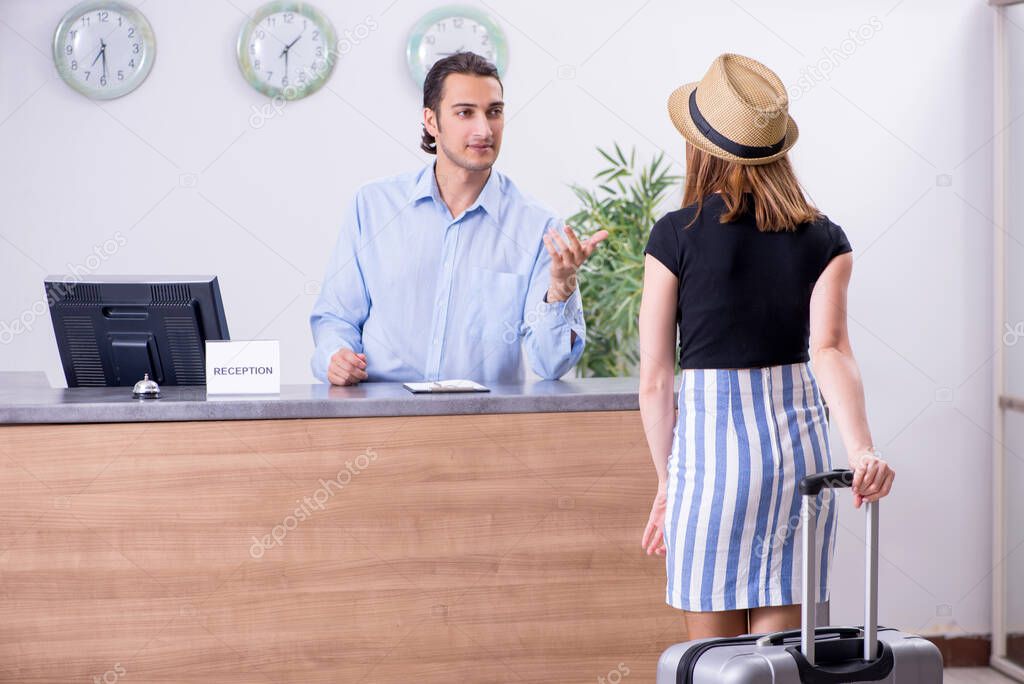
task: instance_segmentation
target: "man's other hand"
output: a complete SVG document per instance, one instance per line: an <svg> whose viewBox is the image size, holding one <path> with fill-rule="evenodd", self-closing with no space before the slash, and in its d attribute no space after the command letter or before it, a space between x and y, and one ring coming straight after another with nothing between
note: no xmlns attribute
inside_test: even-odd
<svg viewBox="0 0 1024 684"><path fill-rule="evenodd" d="M362 353L356 353L349 349L340 348L331 358L328 370L328 379L332 385L354 385L368 378L366 356Z"/></svg>

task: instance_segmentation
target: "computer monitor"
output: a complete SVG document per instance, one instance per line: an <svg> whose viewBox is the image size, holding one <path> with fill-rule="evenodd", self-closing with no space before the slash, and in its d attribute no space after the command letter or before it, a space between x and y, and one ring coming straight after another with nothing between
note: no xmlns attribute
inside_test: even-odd
<svg viewBox="0 0 1024 684"><path fill-rule="evenodd" d="M68 387L132 386L146 374L161 385L205 385L205 340L228 340L228 331L218 282L215 276L48 276L44 283L51 318Z"/></svg>

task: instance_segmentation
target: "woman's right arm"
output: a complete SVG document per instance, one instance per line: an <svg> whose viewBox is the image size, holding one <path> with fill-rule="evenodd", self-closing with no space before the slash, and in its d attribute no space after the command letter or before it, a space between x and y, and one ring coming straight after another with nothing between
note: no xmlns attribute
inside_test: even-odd
<svg viewBox="0 0 1024 684"><path fill-rule="evenodd" d="M658 479L658 484L650 515L640 542L648 554L664 555L666 551L664 536L664 520L667 504L667 470L676 422L674 384L676 345L676 315L678 304L678 278L669 268L649 253L645 258L644 282L639 317L640 380L639 387L639 407L645 433Z"/></svg>
<svg viewBox="0 0 1024 684"><path fill-rule="evenodd" d="M847 314L847 293L853 266L852 254L848 252L833 258L823 271L813 289L810 305L810 350L814 374L836 423L848 455L851 469L855 470L854 491L855 505L859 507L861 500L875 501L889 493L896 472L886 463L873 455L873 444L866 414L864 390L859 368L853 354L848 335Z"/></svg>

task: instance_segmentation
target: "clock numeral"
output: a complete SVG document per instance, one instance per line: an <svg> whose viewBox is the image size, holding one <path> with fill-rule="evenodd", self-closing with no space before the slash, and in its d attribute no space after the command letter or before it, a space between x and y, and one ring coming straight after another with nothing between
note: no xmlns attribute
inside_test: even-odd
<svg viewBox="0 0 1024 684"><path fill-rule="evenodd" d="M318 46L315 51L315 56L319 58L323 56L323 48L322 46Z"/></svg>
<svg viewBox="0 0 1024 684"><path fill-rule="evenodd" d="M305 84L307 80L307 76L305 71L303 70L299 72L298 77L298 81L303 84Z"/></svg>
<svg viewBox="0 0 1024 684"><path fill-rule="evenodd" d="M249 47L249 52L251 55L255 55L256 53L255 43L251 43Z"/></svg>
<svg viewBox="0 0 1024 684"><path fill-rule="evenodd" d="M130 59L132 60L129 60L129 66L134 69L136 65L134 59Z"/></svg>
<svg viewBox="0 0 1024 684"><path fill-rule="evenodd" d="M124 75L123 70L118 70L117 75L117 77L119 81L123 81L124 79Z"/></svg>
<svg viewBox="0 0 1024 684"><path fill-rule="evenodd" d="M316 41L317 39L318 41L320 33L319 30L314 30L312 34L312 40Z"/></svg>
<svg viewBox="0 0 1024 684"><path fill-rule="evenodd" d="M255 36L256 34L257 39L261 40L265 38L265 32L262 30L257 30Z"/></svg>
<svg viewBox="0 0 1024 684"><path fill-rule="evenodd" d="M69 42L74 42L77 32L76 30L70 30L68 34L68 38Z"/></svg>
<svg viewBox="0 0 1024 684"><path fill-rule="evenodd" d="M129 36L127 37L133 37L135 32L135 31L134 27L129 27L127 35Z"/></svg>
<svg viewBox="0 0 1024 684"><path fill-rule="evenodd" d="M138 43L134 43L133 46L133 53L138 54L140 51L140 44Z"/></svg>
<svg viewBox="0 0 1024 684"><path fill-rule="evenodd" d="M123 22L123 18L120 16L118 16L118 27L121 27Z"/></svg>
<svg viewBox="0 0 1024 684"><path fill-rule="evenodd" d="M267 71L266 74L267 74L266 79L269 81L272 77L272 71Z"/></svg>
<svg viewBox="0 0 1024 684"><path fill-rule="evenodd" d="M289 24L293 22L294 18L294 14L289 12L284 14L284 22Z"/></svg>
<svg viewBox="0 0 1024 684"><path fill-rule="evenodd" d="M426 35L423 41L429 45L434 45L436 42L436 36L430 35Z"/></svg>
<svg viewBox="0 0 1024 684"><path fill-rule="evenodd" d="M257 59L255 60L254 61L254 68L258 71L260 68L261 60Z"/></svg>
<svg viewBox="0 0 1024 684"><path fill-rule="evenodd" d="M97 14L98 21L104 23L108 22L109 15L108 11L98 11Z"/></svg>
<svg viewBox="0 0 1024 684"><path fill-rule="evenodd" d="M456 17L452 19L454 28L459 29L463 27L464 22L464 18L460 17Z"/></svg>
<svg viewBox="0 0 1024 684"><path fill-rule="evenodd" d="M71 55L73 52L73 48L71 44L69 43L70 44L66 45L65 52L67 55Z"/></svg>
<svg viewBox="0 0 1024 684"><path fill-rule="evenodd" d="M272 27L276 26L276 17L274 16L268 16L266 20L267 24Z"/></svg>
<svg viewBox="0 0 1024 684"><path fill-rule="evenodd" d="M84 70L85 76L85 80L88 81L90 77L91 73L91 71L87 71L89 70L85 71Z"/></svg>
<svg viewBox="0 0 1024 684"><path fill-rule="evenodd" d="M106 86L107 84L107 80L106 76L101 76L99 81L101 86Z"/></svg>
<svg viewBox="0 0 1024 684"><path fill-rule="evenodd" d="M78 67L78 65L76 60L72 60L71 62L71 66L70 67L72 71L77 71Z"/></svg>
<svg viewBox="0 0 1024 684"><path fill-rule="evenodd" d="M90 24L90 17L86 16L82 16L81 21L83 26L89 26Z"/></svg>
<svg viewBox="0 0 1024 684"><path fill-rule="evenodd" d="M481 36L481 45L487 45L489 42L490 37L486 34L485 34Z"/></svg>
<svg viewBox="0 0 1024 684"><path fill-rule="evenodd" d="M443 33L445 30L446 26L446 22L443 21L436 24L436 28L439 33Z"/></svg>

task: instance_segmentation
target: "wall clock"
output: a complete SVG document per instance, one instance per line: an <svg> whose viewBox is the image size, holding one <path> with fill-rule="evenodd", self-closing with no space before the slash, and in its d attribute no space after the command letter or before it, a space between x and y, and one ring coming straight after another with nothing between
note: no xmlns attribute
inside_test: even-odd
<svg viewBox="0 0 1024 684"><path fill-rule="evenodd" d="M336 34L333 25L319 10L306 2L271 2L260 7L242 27L237 42L237 57L240 68L247 81L257 90L271 97L293 100L312 94L326 83L332 73L336 60Z"/></svg>
<svg viewBox="0 0 1024 684"><path fill-rule="evenodd" d="M145 16L134 7L126 3L103 0L99 1L92 0L78 4L66 13L58 25L54 35L53 50L55 64L60 75L66 83L79 92L91 98L110 99L125 95L141 85L151 70L156 54L156 42L151 26Z"/></svg>
<svg viewBox="0 0 1024 684"><path fill-rule="evenodd" d="M486 14L472 7L453 5L438 8L423 16L413 27L407 43L407 60L410 71L417 86L421 86L430 68L437 60L460 51L474 52L496 65L500 75L504 76L508 61L508 46L504 32L497 23Z"/></svg>

